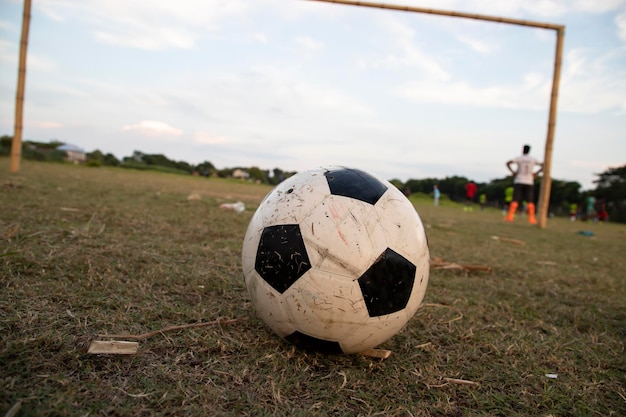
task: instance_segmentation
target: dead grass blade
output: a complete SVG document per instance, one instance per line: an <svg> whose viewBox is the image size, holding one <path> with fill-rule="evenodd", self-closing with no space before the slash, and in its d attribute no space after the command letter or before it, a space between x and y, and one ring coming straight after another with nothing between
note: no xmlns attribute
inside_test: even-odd
<svg viewBox="0 0 626 417"><path fill-rule="evenodd" d="M439 257L435 257L430 260L430 264L431 268L435 269L448 270L457 270L468 273L469 272L491 272L492 268L486 265L470 264L459 264L451 262L446 261Z"/></svg>
<svg viewBox="0 0 626 417"><path fill-rule="evenodd" d="M144 340L150 337L167 332L186 329L204 327L225 324L230 324L243 321L247 319L246 317L241 317L236 319L219 319L209 322L205 322L182 325L178 325L172 326L138 335L124 334L99 334L98 337L117 338L139 340Z"/></svg>
<svg viewBox="0 0 626 417"><path fill-rule="evenodd" d="M464 316L458 309L451 306L441 304L433 303L425 303L427 304L422 304L422 307L432 307L445 308L450 309L454 311L458 314L458 316L450 320L445 321L445 324L450 324L457 321L462 319Z"/></svg>
<svg viewBox="0 0 626 417"><path fill-rule="evenodd" d="M480 384L476 382L462 379L444 377L443 379L447 382L449 383L461 385L472 386L479 386Z"/></svg>
<svg viewBox="0 0 626 417"><path fill-rule="evenodd" d="M17 414L20 410L22 405L21 401L19 401L13 405L7 412L4 416L5 417L13 417L17 415Z"/></svg>
<svg viewBox="0 0 626 417"><path fill-rule="evenodd" d="M497 236L493 235L495 236L491 236L492 239L498 241L519 245L525 245L525 242L521 240L510 238L503 237Z"/></svg>
<svg viewBox="0 0 626 417"><path fill-rule="evenodd" d="M390 350L382 349L368 349L360 353L360 355L367 357L381 359L386 359L390 357L392 353Z"/></svg>

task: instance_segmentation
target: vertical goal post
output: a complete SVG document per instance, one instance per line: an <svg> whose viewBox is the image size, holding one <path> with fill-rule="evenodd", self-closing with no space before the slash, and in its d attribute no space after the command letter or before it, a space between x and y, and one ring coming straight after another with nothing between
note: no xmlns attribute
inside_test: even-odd
<svg viewBox="0 0 626 417"><path fill-rule="evenodd" d="M560 77L562 62L563 43L565 31L565 26L563 25L493 16L417 7L347 0L305 0L356 6L437 15L470 19L509 24L542 29L554 30L556 34L556 44L553 77L551 92L547 133L544 152L543 171L537 215L538 219L538 226L542 229L546 228L551 188L551 166L556 118Z"/></svg>
<svg viewBox="0 0 626 417"><path fill-rule="evenodd" d="M19 53L18 78L15 107L14 134L12 139L10 157L10 173L16 173L19 171L21 158L22 146L23 118L24 93L25 89L26 73L27 50L31 12L31 0L24 0L22 26Z"/></svg>

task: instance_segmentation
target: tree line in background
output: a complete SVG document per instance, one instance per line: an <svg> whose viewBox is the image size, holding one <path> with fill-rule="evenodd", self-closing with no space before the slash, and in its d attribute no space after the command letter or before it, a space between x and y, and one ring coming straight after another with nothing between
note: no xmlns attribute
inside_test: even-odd
<svg viewBox="0 0 626 417"><path fill-rule="evenodd" d="M86 165L94 167L107 166L141 170L152 170L169 173L210 177L230 178L245 172L245 180L274 185L296 173L275 168L271 170L263 170L257 167L240 167L217 169L209 160L194 165L184 161L174 161L161 154L149 154L134 150L132 155L118 159L112 154L97 150L86 153ZM609 169L596 175L596 189L581 191L581 186L578 182L553 179L550 196L550 213L558 216L569 215L573 204L583 209L588 197L594 197L598 202L605 202L610 221L626 223L626 165ZM410 179L406 182L396 179L389 180L407 195L420 194L428 196L432 195L434 185L438 186L443 197L458 202L465 201L465 185L471 180L465 177L455 176L441 178ZM66 152L57 149L64 142L54 141L47 143L24 140L22 154L23 159L58 162L63 162L66 158ZM478 189L476 196L485 195L488 206L503 207L504 201L505 189L513 185L513 176L506 176L486 183L476 182ZM0 155L10 155L12 137L5 135L0 138ZM536 190L539 190L541 181L539 177L535 181Z"/></svg>

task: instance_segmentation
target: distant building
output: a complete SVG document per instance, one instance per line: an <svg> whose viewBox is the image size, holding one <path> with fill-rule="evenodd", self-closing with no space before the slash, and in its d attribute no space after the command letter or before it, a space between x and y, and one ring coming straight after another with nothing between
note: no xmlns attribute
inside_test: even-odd
<svg viewBox="0 0 626 417"><path fill-rule="evenodd" d="M81 148L77 146L68 144L65 144L58 147L57 146L57 150L66 152L66 161L75 163L76 164L85 163L86 159L86 155L85 151Z"/></svg>
<svg viewBox="0 0 626 417"><path fill-rule="evenodd" d="M249 176L250 176L248 172L238 168L233 171L232 176L234 178L241 179L245 180L249 178Z"/></svg>

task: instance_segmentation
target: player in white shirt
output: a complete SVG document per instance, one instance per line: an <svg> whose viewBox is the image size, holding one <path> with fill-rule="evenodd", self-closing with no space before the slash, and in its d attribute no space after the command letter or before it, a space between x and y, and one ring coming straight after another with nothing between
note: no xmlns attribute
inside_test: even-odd
<svg viewBox="0 0 626 417"><path fill-rule="evenodd" d="M513 221L515 213L521 201L527 201L528 221L532 224L536 224L534 197L534 179L543 169L543 164L538 161L529 155L530 149L530 145L524 145L522 155L507 161L506 166L514 177L514 190L513 199L509 207L505 220L511 222ZM535 172L535 166L539 166L539 170ZM514 163L516 165L516 169L511 168Z"/></svg>

